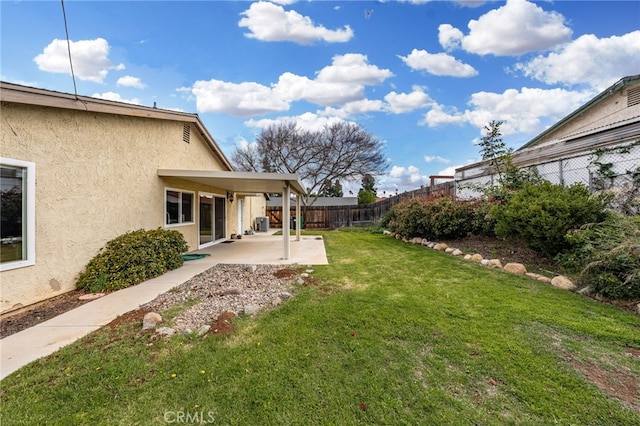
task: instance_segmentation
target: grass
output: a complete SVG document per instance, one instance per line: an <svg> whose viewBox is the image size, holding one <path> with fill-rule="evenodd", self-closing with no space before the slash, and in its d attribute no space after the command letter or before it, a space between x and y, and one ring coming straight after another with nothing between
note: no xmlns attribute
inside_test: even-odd
<svg viewBox="0 0 640 426"><path fill-rule="evenodd" d="M444 254L368 232L325 232L324 237L330 266L314 266L315 285L300 288L292 300L255 318L237 318L235 334L202 338L179 336L154 340L136 324L123 324L116 329L104 328L44 359L32 363L2 381L1 424L124 424L206 423L238 425L349 425L353 424L522 425L640 425L640 402L637 395L640 361L628 351L640 349L640 319L630 313L530 280L493 270ZM621 382L626 390L635 385L635 399L624 401L605 392L596 383L605 376Z"/></svg>

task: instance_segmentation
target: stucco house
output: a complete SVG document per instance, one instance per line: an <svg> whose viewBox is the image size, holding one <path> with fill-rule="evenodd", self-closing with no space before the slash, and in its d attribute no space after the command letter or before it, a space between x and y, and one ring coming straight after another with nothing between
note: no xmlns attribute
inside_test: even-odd
<svg viewBox="0 0 640 426"><path fill-rule="evenodd" d="M570 185L574 183L582 183L593 190L623 187L630 184L640 176L640 75L624 77L589 101L531 140L513 153L513 165L523 168L536 168L541 177L557 184ZM488 161L484 161L459 168L455 170L456 195L462 199L480 195L473 189L479 185L489 185L496 179Z"/></svg>
<svg viewBox="0 0 640 426"><path fill-rule="evenodd" d="M265 214L265 193L283 193L299 195L304 191L295 174L265 174L236 172L197 115L110 101L0 82L1 112L0 116L2 216L1 231L0 288L1 312L12 310L74 289L76 278L88 262L109 240L129 231L162 227L179 230L183 235L192 251L224 241L256 224L254 219Z"/></svg>

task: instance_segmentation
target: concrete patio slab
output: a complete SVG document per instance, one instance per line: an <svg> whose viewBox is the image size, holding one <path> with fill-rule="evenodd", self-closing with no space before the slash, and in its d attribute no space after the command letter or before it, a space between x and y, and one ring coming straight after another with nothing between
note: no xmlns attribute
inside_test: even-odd
<svg viewBox="0 0 640 426"><path fill-rule="evenodd" d="M272 234L278 230L273 230L269 233L259 233L226 243L222 243L197 251L210 255L203 258L185 262L183 266L161 276L131 287L108 294L49 320L0 340L0 380L32 361L48 355L109 323L117 317L138 307L152 300L159 295L187 281L193 277L217 264L284 264L319 265L328 264L323 238L303 235L298 242L291 236L291 255L289 260L282 259L283 238Z"/></svg>

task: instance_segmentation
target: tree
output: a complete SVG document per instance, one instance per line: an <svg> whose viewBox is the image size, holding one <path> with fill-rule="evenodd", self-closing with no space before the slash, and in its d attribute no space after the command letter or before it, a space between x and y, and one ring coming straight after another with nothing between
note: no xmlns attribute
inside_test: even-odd
<svg viewBox="0 0 640 426"><path fill-rule="evenodd" d="M362 189L370 191L374 193L376 195L377 191L375 187L375 178L370 174L368 173L363 176L362 183Z"/></svg>
<svg viewBox="0 0 640 426"><path fill-rule="evenodd" d="M497 174L498 184L491 187L486 192L490 197L500 199L508 196L514 191L522 189L526 183L536 184L541 182L541 179L535 168L531 169L521 169L513 164L513 149L507 148L502 138L500 127L504 122L494 120L484 127L487 134L481 138L480 146L483 160L488 160L493 173Z"/></svg>
<svg viewBox="0 0 640 426"><path fill-rule="evenodd" d="M370 174L368 173L363 176L362 181L362 187L358 193L358 204L369 204L375 202L377 198L377 191L375 187L375 178Z"/></svg>
<svg viewBox="0 0 640 426"><path fill-rule="evenodd" d="M326 197L343 197L343 193L342 186L338 178L333 182L335 183L328 182L325 186L325 188L323 192L319 194L319 196Z"/></svg>
<svg viewBox="0 0 640 426"><path fill-rule="evenodd" d="M231 156L232 161L238 170L261 172L298 173L300 179L306 187L309 194L317 194L309 204L313 204L318 195L325 193L330 186L335 186L336 181L354 180L367 174L373 175L381 175L388 166L383 150L382 142L354 123L341 122L325 127L321 130L313 132L301 130L294 122L274 124L262 130L255 143L246 147L236 147Z"/></svg>

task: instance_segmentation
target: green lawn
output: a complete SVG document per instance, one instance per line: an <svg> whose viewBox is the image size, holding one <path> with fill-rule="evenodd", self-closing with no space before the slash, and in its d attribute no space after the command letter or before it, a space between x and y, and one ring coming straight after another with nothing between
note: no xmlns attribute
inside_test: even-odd
<svg viewBox="0 0 640 426"><path fill-rule="evenodd" d="M639 377L640 317L538 282L489 269L452 256L376 234L340 231L323 233L330 265L314 267L315 286L300 288L292 300L255 318L237 318L235 334L202 338L178 336L155 341L136 324L124 325L116 330L103 329L45 359L37 361L1 381L1 424L122 424L201 423L243 425L530 425L640 425ZM604 392L594 383L599 380L606 386L626 393L626 403ZM164 316L176 315L178 307Z"/></svg>

